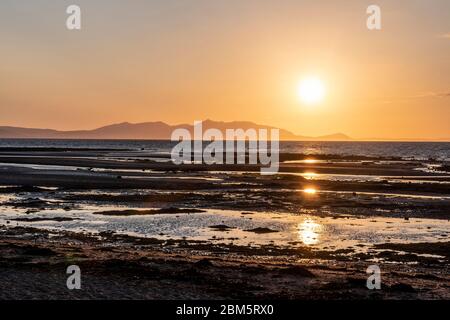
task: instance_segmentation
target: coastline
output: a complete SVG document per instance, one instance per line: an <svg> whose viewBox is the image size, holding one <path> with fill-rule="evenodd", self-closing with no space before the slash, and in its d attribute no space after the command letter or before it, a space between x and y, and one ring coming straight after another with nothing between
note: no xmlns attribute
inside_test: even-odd
<svg viewBox="0 0 450 320"><path fill-rule="evenodd" d="M284 154L279 175L259 176L259 167L250 165L223 165L211 166L192 164L177 166L165 161L165 156L118 150L5 150L0 155L0 248L1 282L12 284L12 289L1 294L0 299L444 299L450 298L448 249L449 243L450 175L444 171L445 162L352 156L316 156L313 162L310 155ZM80 292L68 291L65 286L65 268L70 264L80 265L83 275L83 288ZM375 262L383 269L383 290L370 291L366 287L366 268Z"/></svg>

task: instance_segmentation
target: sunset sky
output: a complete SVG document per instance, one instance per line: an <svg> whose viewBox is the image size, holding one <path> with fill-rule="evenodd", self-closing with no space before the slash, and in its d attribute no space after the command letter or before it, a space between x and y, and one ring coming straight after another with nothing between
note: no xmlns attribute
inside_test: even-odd
<svg viewBox="0 0 450 320"><path fill-rule="evenodd" d="M108 124L126 121L130 122L163 121L172 124L208 119L225 121L244 120L281 127L298 134L314 136L341 132L356 138L371 138L450 139L450 0L335 1L268 0L94 0L59 1L49 0L2 0L0 4L0 125L70 129L89 129ZM299 98L299 84L307 77L319 79L325 90L322 101L309 104ZM382 8L382 31L369 31L366 26L366 7L375 3ZM66 7L75 3L82 8L82 31L66 30Z"/></svg>

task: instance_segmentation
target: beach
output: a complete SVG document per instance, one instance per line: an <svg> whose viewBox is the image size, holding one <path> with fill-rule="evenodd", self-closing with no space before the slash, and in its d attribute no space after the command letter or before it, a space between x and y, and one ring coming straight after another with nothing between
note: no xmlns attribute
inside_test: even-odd
<svg viewBox="0 0 450 320"><path fill-rule="evenodd" d="M450 172L448 159L436 157L419 158L402 155L306 153L281 150L279 174L260 175L260 165L240 164L207 165L198 163L172 164L169 153L147 148L36 146L0 147L0 281L10 289L0 293L0 299L358 299L448 299L450 295L449 257L450 251ZM67 290L65 269L70 265L78 265L82 273L82 290ZM382 277L382 290L368 290L366 269L373 264L380 266Z"/></svg>

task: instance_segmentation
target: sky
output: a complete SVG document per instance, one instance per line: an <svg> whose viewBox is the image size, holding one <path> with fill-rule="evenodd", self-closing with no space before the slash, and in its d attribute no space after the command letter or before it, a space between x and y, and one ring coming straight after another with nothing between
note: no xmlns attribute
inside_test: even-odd
<svg viewBox="0 0 450 320"><path fill-rule="evenodd" d="M341 132L355 138L408 139L450 139L450 1L446 0L349 0L345 1L325 0L129 0L60 0L1 0L0 8L0 125L47 128L64 130L89 129L113 123L163 121L170 124L191 123L195 120L248 121L280 127L301 135L316 136ZM322 101L312 104L303 103L298 94L298 84L307 77L316 77L323 84L325 93ZM81 30L70 31L66 28L67 8L71 3L81 7ZM376 3L381 9L382 30L370 30L366 27L367 7Z"/></svg>

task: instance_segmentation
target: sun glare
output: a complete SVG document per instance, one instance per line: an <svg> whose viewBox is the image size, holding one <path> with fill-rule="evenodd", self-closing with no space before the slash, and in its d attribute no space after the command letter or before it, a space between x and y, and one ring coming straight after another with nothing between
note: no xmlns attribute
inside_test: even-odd
<svg viewBox="0 0 450 320"><path fill-rule="evenodd" d="M298 95L301 101L307 104L315 104L320 102L324 99L325 95L325 87L323 83L319 78L314 77L310 77L302 80L298 87Z"/></svg>

